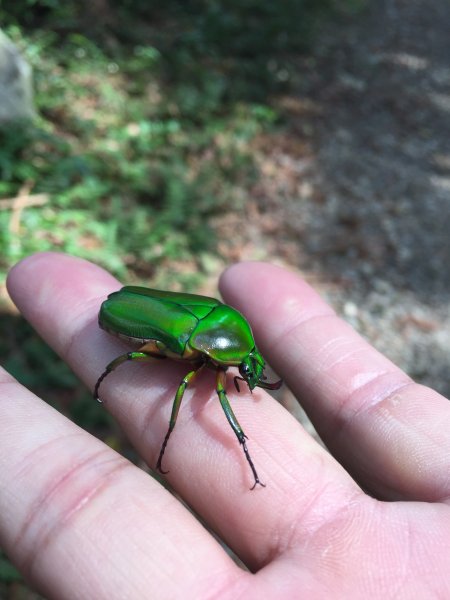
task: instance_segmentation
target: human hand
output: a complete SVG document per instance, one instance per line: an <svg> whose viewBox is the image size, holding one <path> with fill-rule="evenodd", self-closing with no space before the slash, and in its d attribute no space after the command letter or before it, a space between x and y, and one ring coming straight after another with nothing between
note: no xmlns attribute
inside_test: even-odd
<svg viewBox="0 0 450 600"><path fill-rule="evenodd" d="M214 393L213 374L203 373L184 401L165 459L172 487L235 552L252 572L239 568L216 541L180 503L155 480L65 418L2 372L0 459L0 544L37 589L50 598L112 599L117 598L207 598L234 599L413 598L450 597L450 403L434 391L415 384L335 316L313 290L293 274L271 265L248 263L231 267L220 280L224 299L249 317L261 351L303 404L333 455L317 444L288 412L262 390L238 395L229 384L229 399L249 439L249 450L266 487L250 491L251 473ZM28 258L12 270L8 284L12 299L45 340L56 349L91 389L108 361L124 351L124 344L97 328L97 315L102 300L120 284L97 266L65 255L43 254ZM102 383L102 398L144 459L153 467L166 429L175 388L187 367L167 360L154 364L126 365Z"/></svg>

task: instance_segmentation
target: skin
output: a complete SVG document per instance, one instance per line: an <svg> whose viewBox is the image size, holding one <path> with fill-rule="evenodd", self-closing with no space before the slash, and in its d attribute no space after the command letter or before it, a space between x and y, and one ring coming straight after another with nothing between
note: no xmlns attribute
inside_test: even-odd
<svg viewBox="0 0 450 600"><path fill-rule="evenodd" d="M261 351L300 399L332 453L320 447L286 411L263 390L238 395L228 379L228 396L249 439L249 449L267 487L249 491L251 473L214 393L213 375L204 370L183 404L166 458L167 477L174 489L236 553L252 572L239 569L215 540L182 505L156 481L55 411L3 372L0 402L0 545L36 588L49 598L66 599L164 598L226 599L450 598L450 403L436 392L418 385L363 340L328 307L313 290L293 273L263 263L244 263L231 267L221 278L222 297L248 317ZM96 321L101 300L121 285L97 266L65 255L41 254L26 259L13 269L8 280L9 293L26 317L91 389L105 365L127 347L98 328ZM102 393L107 406L149 465L154 465L167 423L175 388L187 370L181 365L159 360L156 364L131 364L106 379Z"/></svg>

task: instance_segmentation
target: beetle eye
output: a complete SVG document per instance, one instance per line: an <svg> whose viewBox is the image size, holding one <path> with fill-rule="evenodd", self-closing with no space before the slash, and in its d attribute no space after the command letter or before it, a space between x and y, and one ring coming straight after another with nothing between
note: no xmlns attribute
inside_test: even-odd
<svg viewBox="0 0 450 600"><path fill-rule="evenodd" d="M247 363L243 363L239 369L242 376L247 379L251 372L251 370Z"/></svg>

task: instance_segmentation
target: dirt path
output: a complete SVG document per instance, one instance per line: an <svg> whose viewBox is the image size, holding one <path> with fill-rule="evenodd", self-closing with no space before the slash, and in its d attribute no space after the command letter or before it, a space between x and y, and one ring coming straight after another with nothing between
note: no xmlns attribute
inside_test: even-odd
<svg viewBox="0 0 450 600"><path fill-rule="evenodd" d="M335 307L379 348L416 379L450 395L450 3L446 0L418 1L386 0L372 3L373 7L344 28L331 29L322 37L314 60L309 58L299 66L300 82L298 93L285 99L286 129L271 151L261 153L261 171L265 178L255 193L261 212L271 216L273 232L268 225L265 236L272 237L267 252L300 269L319 286Z"/></svg>

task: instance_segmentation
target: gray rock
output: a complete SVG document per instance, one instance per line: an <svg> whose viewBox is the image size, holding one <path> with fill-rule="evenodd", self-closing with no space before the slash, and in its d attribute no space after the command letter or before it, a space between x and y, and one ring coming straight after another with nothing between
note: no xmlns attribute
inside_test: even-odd
<svg viewBox="0 0 450 600"><path fill-rule="evenodd" d="M31 68L22 56L16 47L0 29L0 123L32 118L35 114L33 102L32 75Z"/></svg>

